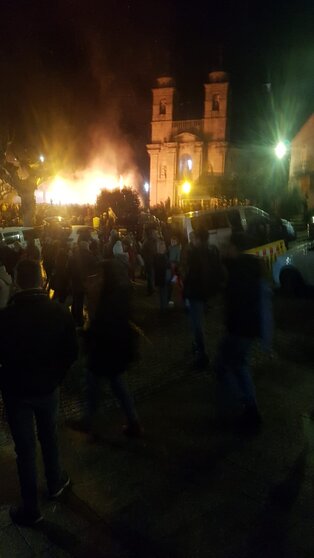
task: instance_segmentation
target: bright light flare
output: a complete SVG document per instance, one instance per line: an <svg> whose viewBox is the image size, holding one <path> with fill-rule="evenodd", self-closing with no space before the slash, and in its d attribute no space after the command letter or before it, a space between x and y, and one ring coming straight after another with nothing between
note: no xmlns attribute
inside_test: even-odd
<svg viewBox="0 0 314 558"><path fill-rule="evenodd" d="M72 194L71 189L67 181L62 177L57 176L52 182L49 187L48 191L46 191L46 198L49 203L58 204L63 205L71 203Z"/></svg>
<svg viewBox="0 0 314 558"><path fill-rule="evenodd" d="M281 160L286 154L287 152L287 148L286 144L282 141L281 141L276 145L275 149L275 153L277 157L277 158Z"/></svg>
<svg viewBox="0 0 314 558"><path fill-rule="evenodd" d="M44 155L41 154L39 157L39 161L42 163L46 162L45 161L45 159Z"/></svg>
<svg viewBox="0 0 314 558"><path fill-rule="evenodd" d="M189 194L191 190L191 186L190 182L186 181L187 182L184 182L182 186L182 190L183 194Z"/></svg>
<svg viewBox="0 0 314 558"><path fill-rule="evenodd" d="M144 190L147 194L149 192L150 188L149 184L150 183L146 182L144 184Z"/></svg>

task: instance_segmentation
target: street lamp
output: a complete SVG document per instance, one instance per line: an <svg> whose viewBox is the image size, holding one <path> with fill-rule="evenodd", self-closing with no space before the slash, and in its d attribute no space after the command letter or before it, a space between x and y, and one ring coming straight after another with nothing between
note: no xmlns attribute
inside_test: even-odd
<svg viewBox="0 0 314 558"><path fill-rule="evenodd" d="M150 187L148 182L145 182L144 185L144 189L146 193L148 193L150 189Z"/></svg>
<svg viewBox="0 0 314 558"><path fill-rule="evenodd" d="M187 195L189 194L191 190L191 186L190 182L186 181L185 181L182 186L182 193Z"/></svg>
<svg viewBox="0 0 314 558"><path fill-rule="evenodd" d="M45 159L44 155L41 154L39 157L39 161L42 163L44 163Z"/></svg>
<svg viewBox="0 0 314 558"><path fill-rule="evenodd" d="M279 141L274 150L275 150L275 153L278 159L283 159L287 153L288 149L287 146L287 142Z"/></svg>

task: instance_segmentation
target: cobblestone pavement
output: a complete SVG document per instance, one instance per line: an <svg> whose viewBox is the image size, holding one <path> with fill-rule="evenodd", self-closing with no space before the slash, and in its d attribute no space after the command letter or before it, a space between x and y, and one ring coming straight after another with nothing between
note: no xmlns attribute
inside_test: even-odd
<svg viewBox="0 0 314 558"><path fill-rule="evenodd" d="M166 316L159 316L155 297L147 298L140 284L136 289L136 321L148 338L141 340L142 358L129 373L129 381L136 398L146 434L141 441L124 440L120 434L121 416L107 390L103 412L99 418L96 440L70 430L64 423L67 418L79 415L82 403L82 371L78 365L69 374L63 390L61 438L62 455L73 482L72 489L57 503L46 503L42 473L40 482L45 522L35 530L15 528L8 519L8 507L18 496L13 447L2 431L3 443L0 455L0 558L48 557L177 558L256 558L272 557L303 558L313 556L314 540L313 530L314 504L312 493L314 462L313 440L314 424L310 416L314 403L313 342L314 298L290 300L275 295L276 334L273 359L266 359L257 348L252 358L259 402L265 420L261 434L251 440L230 432L217 430L213 422L214 380L211 363L209 371L196 373L190 366L190 338L186 317L182 310L175 309ZM222 302L218 298L210 303L206 323L209 354L212 358L222 330Z"/></svg>

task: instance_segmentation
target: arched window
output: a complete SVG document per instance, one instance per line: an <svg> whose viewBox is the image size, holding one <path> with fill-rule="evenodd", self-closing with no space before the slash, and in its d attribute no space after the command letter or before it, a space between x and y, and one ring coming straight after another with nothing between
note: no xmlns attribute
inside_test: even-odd
<svg viewBox="0 0 314 558"><path fill-rule="evenodd" d="M166 113L166 101L165 99L161 99L160 101L159 108L159 114L161 115L165 115Z"/></svg>
<svg viewBox="0 0 314 558"><path fill-rule="evenodd" d="M212 98L212 111L219 111L220 109L220 99L218 94L214 94Z"/></svg>
<svg viewBox="0 0 314 558"><path fill-rule="evenodd" d="M185 154L180 157L179 164L179 173L180 177L191 177L192 175L193 162L191 156L187 154Z"/></svg>
<svg viewBox="0 0 314 558"><path fill-rule="evenodd" d="M167 176L167 167L165 163L163 163L160 167L160 179L165 180L166 180Z"/></svg>

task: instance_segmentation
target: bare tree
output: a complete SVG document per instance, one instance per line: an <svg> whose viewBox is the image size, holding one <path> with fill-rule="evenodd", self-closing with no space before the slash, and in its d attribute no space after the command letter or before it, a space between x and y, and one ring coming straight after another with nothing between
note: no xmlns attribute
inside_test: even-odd
<svg viewBox="0 0 314 558"><path fill-rule="evenodd" d="M21 198L21 213L24 226L32 226L34 222L35 210L35 198L34 194L36 189L43 178L46 174L46 170L40 161L34 162L27 156L18 157L12 147L12 141L8 141L6 148L0 157L0 200L1 198L1 190L7 193L15 190Z"/></svg>

